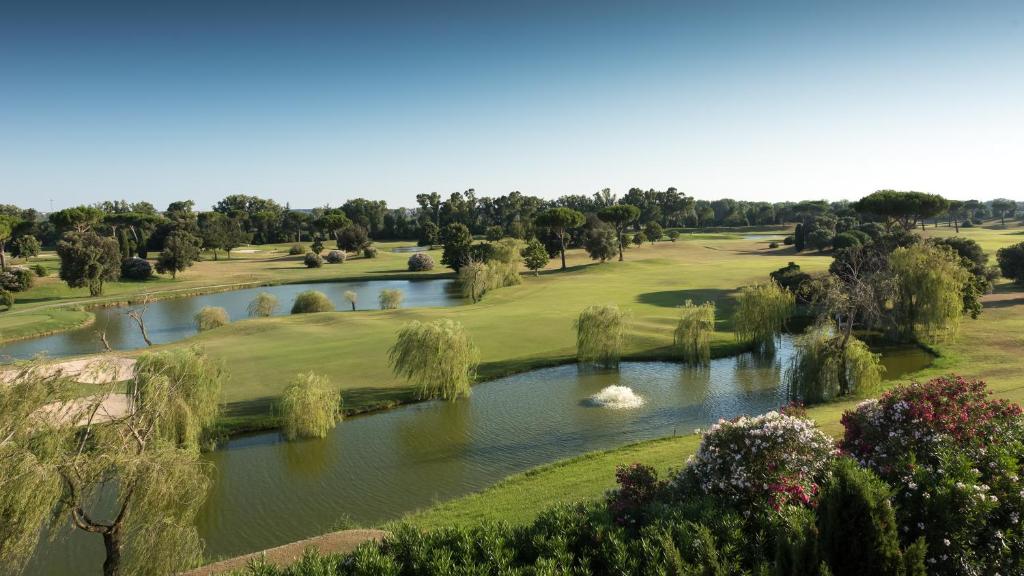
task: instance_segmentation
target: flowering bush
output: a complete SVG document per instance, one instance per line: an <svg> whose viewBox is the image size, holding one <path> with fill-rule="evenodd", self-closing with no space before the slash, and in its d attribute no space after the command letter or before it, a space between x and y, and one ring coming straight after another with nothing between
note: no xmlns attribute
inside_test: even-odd
<svg viewBox="0 0 1024 576"><path fill-rule="evenodd" d="M619 465L616 469L616 481L619 488L610 492L607 499L608 509L614 522L620 526L638 528L646 523L649 508L663 492L667 483L658 479L656 470L652 467L638 463L627 466Z"/></svg>
<svg viewBox="0 0 1024 576"><path fill-rule="evenodd" d="M428 271L433 269L434 265L434 261L429 254L419 252L411 255L408 260L408 267L409 271L417 272L418 271Z"/></svg>
<svg viewBox="0 0 1024 576"><path fill-rule="evenodd" d="M683 473L706 494L723 497L732 503L759 510L769 506L777 511L788 505L813 505L819 484L836 452L830 438L815 427L812 421L779 413L774 411L757 417L742 417L729 421L721 420L705 433L700 447Z"/></svg>
<svg viewBox="0 0 1024 576"><path fill-rule="evenodd" d="M901 537L906 544L922 535L927 541L929 569L936 574L1020 573L1024 568L1024 536L1020 522L1024 509L1024 494L1020 482L1024 460L1024 420L1020 407L1004 400L992 399L983 382L952 376L895 388L876 400L861 403L854 411L846 412L841 420L846 430L841 447L897 489L895 500Z"/></svg>
<svg viewBox="0 0 1024 576"><path fill-rule="evenodd" d="M346 261L347 256L346 252L339 250L332 250L327 253L326 260L327 262L333 264L342 263Z"/></svg>

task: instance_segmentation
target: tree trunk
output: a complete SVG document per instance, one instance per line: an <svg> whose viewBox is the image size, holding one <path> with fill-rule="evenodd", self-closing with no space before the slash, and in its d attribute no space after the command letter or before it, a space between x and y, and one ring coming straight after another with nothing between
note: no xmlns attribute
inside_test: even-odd
<svg viewBox="0 0 1024 576"><path fill-rule="evenodd" d="M618 234L619 261L624 261L623 254L623 232L620 230Z"/></svg>
<svg viewBox="0 0 1024 576"><path fill-rule="evenodd" d="M953 221L955 229L955 233L959 234L959 221L958 219L954 219Z"/></svg>
<svg viewBox="0 0 1024 576"><path fill-rule="evenodd" d="M4 243L0 243L0 271L6 271L6 263L5 250Z"/></svg>
<svg viewBox="0 0 1024 576"><path fill-rule="evenodd" d="M104 543L106 554L106 558L103 565L103 572L104 576L119 576L121 565L121 540L116 526L115 528L103 534Z"/></svg>
<svg viewBox="0 0 1024 576"><path fill-rule="evenodd" d="M560 231L559 234L560 243L561 251L561 269L566 270L565 246L564 237L564 231Z"/></svg>

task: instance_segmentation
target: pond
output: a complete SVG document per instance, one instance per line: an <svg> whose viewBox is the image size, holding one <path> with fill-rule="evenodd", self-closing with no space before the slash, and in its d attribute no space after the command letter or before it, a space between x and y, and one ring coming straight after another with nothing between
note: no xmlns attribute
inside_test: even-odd
<svg viewBox="0 0 1024 576"><path fill-rule="evenodd" d="M666 362L626 362L616 371L586 371L571 365L538 370L480 384L469 399L451 403L427 402L345 420L325 440L285 443L274 432L234 439L225 448L205 456L217 468L216 481L198 523L210 559L259 550L337 529L342 518L367 526L490 486L508 475L582 453L675 434L688 434L719 419L765 412L786 403L779 382L793 355L792 340L786 337L773 357L763 358L748 354L713 361L707 370ZM40 553L30 573L81 573L102 563L101 539L79 532ZM885 355L889 378L896 378L929 365L931 356L916 347ZM629 387L644 403L628 410L594 407L591 397L612 385Z"/></svg>
<svg viewBox="0 0 1024 576"><path fill-rule="evenodd" d="M317 290L325 293L339 310L350 310L351 306L344 298L345 291L354 291L357 295L357 310L378 309L378 294L384 289L400 289L404 294L403 307L451 306L462 302L454 283L451 279L428 279L424 280L378 280L343 282L287 284L246 289L202 295L161 300L151 303L144 317L151 340L156 344L168 343L194 335L193 315L205 306L224 307L233 321L247 318L247 305L259 292L269 292L278 298L280 304L274 315L288 315L296 294L308 290ZM88 326L38 338L11 342L0 346L0 362L16 359L27 359L43 352L51 357L89 354L103 351L103 347L98 333L103 330L112 348L116 350L129 350L144 347L145 343L136 324L125 312L131 307L118 306L92 309L96 317L95 322Z"/></svg>
<svg viewBox="0 0 1024 576"><path fill-rule="evenodd" d="M431 246L403 246L399 247L391 248L391 252L396 253L410 253L425 252L430 250Z"/></svg>

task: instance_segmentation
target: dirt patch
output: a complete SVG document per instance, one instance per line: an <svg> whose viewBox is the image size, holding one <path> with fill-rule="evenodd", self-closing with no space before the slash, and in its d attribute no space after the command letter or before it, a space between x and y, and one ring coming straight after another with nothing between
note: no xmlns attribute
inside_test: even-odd
<svg viewBox="0 0 1024 576"><path fill-rule="evenodd" d="M356 547L365 542L373 540L380 540L387 536L387 532L379 530L365 529L339 531L295 542L255 553L245 555L217 562L184 573L180 576L210 576L244 568L250 561L264 555L268 562L281 566L296 562L301 556L307 547L315 547L322 553L345 553L353 551Z"/></svg>
<svg viewBox="0 0 1024 576"><path fill-rule="evenodd" d="M135 359L112 356L100 356L43 365L34 369L41 375L47 377L60 375L79 383L90 384L100 384L124 381L131 379L134 373ZM22 372L17 369L11 369L0 372L0 383L8 383L19 377Z"/></svg>

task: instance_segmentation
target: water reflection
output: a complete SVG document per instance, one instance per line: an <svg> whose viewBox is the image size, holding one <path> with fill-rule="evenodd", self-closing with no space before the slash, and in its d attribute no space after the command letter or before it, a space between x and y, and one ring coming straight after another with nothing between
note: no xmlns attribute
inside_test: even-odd
<svg viewBox="0 0 1024 576"><path fill-rule="evenodd" d="M357 292L357 310L369 310L378 308L378 295L382 289L401 289L405 296L402 307L450 306L462 302L452 279L431 279L427 280L377 280L354 282L290 284L239 290L198 296L162 300L151 303L145 314L145 321L151 340L156 344L168 343L195 335L193 316L204 306L224 307L233 321L247 318L247 305L259 292L269 292L278 298L279 306L274 315L288 315L296 294L310 289L324 292L333 302L338 310L350 310L351 306L345 299L345 291ZM144 347L145 343L135 322L127 316L128 307L94 308L95 322L90 326L35 339L11 342L0 348L0 361L29 358L37 354L44 353L52 357L97 353L104 350L98 333L103 332L114 350L129 350Z"/></svg>
<svg viewBox="0 0 1024 576"><path fill-rule="evenodd" d="M226 448L204 456L217 470L217 480L197 523L210 557L234 555L298 540L331 528L343 516L370 525L484 488L513 473L570 456L678 433L684 434L722 418L761 413L782 406L787 399L780 385L781 366L788 365L793 349L790 340L784 339L771 361L750 355L714 360L704 370L666 362L623 363L618 371L579 370L575 365L536 370L476 386L471 397L454 403L429 402L405 406L388 412L346 419L326 439L292 444L279 442L277 432L233 439ZM81 574L98 565L102 546L84 547L82 537L41 547L30 574ZM627 386L646 401L639 408L615 410L590 407L580 402L610 385ZM887 376L893 378L928 365L931 357L918 348L897 353Z"/></svg>

